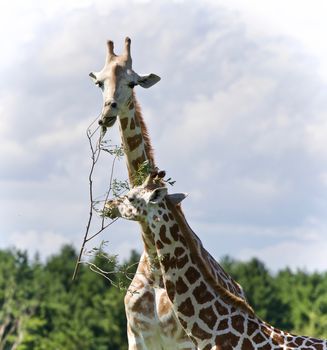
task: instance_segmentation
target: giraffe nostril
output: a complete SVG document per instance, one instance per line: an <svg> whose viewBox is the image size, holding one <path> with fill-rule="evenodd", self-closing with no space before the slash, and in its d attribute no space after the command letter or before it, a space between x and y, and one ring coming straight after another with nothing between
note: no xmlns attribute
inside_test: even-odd
<svg viewBox="0 0 327 350"><path fill-rule="evenodd" d="M112 102L111 105L112 108L116 108L117 107L117 103L116 102Z"/></svg>

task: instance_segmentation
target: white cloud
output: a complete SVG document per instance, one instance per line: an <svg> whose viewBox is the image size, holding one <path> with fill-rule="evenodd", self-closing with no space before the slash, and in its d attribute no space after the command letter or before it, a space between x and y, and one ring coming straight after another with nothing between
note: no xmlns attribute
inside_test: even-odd
<svg viewBox="0 0 327 350"><path fill-rule="evenodd" d="M49 231L43 231L29 230L25 232L16 232L8 233L5 242L5 246L14 247L21 250L27 250L30 256L34 256L37 252L40 253L40 257L43 259L49 256L58 252L63 245L72 243L70 238L66 237L61 234ZM4 244L0 242L1 245L4 246Z"/></svg>
<svg viewBox="0 0 327 350"><path fill-rule="evenodd" d="M312 152L312 156L326 158L327 156L327 137L326 139L327 131L327 113L326 113L307 125L305 130L306 134L307 143L310 151Z"/></svg>
<svg viewBox="0 0 327 350"><path fill-rule="evenodd" d="M327 267L326 262L327 243L325 237L318 236L319 238L314 237L311 239L301 240L303 239L297 239L285 241L275 241L277 242L259 249L247 248L249 249L242 249L240 253L240 259L247 260L254 256L265 262L269 268L275 271L283 268L287 266L295 270L298 268L309 270L325 271Z"/></svg>
<svg viewBox="0 0 327 350"><path fill-rule="evenodd" d="M275 83L271 78L250 76L242 76L237 79L226 89L220 90L212 95L206 94L196 96L194 100L188 102L183 104L183 109L179 118L179 128L172 129L171 136L175 142L171 144L181 142L187 146L182 151L190 153L202 148L201 145L207 147L220 139L232 138L227 142L239 144L242 140L237 137L239 132L244 132L243 139L250 133L258 128L258 123L265 123L266 119L261 119L256 110L260 104L264 103L266 98L273 93ZM202 142L206 139L212 142Z"/></svg>
<svg viewBox="0 0 327 350"><path fill-rule="evenodd" d="M261 180L248 178L244 178L240 179L240 187L249 193L249 195L256 196L263 198L273 198L277 196L287 196L287 188L281 184L273 181L273 179Z"/></svg>
<svg viewBox="0 0 327 350"><path fill-rule="evenodd" d="M327 172L322 172L319 177L322 184L327 187Z"/></svg>
<svg viewBox="0 0 327 350"><path fill-rule="evenodd" d="M302 225L297 227L268 226L235 224L217 224L189 219L189 223L202 240L208 251L217 259L222 257L228 255L240 260L246 261L254 257L258 258L265 263L268 268L275 272L288 266L293 269L302 268L309 270L325 271L327 267L327 263L325 258L327 246L325 234L326 230L326 222L321 222L316 218L308 218Z"/></svg>
<svg viewBox="0 0 327 350"><path fill-rule="evenodd" d="M101 109L101 95L87 78L88 71L101 68L104 58L106 38L114 38L117 52L121 50L124 35L132 36L134 65L140 73L154 71L162 76L162 81L151 90L137 91L155 148L159 166L178 182L172 190L190 192L190 198L185 203L189 219L208 223L201 232L204 238L219 224L229 227L223 247L227 247L233 237L243 230L250 236L246 251L260 254L257 245L264 249L286 244L279 233L276 242L262 242L276 233L275 227L290 227L288 235L299 227L307 228L306 217L323 217L326 190L325 181L326 87L319 77L320 72L311 55L318 55L314 48L301 48L285 34L293 36L299 25L293 17L292 7L283 9L280 28L276 29L281 1L260 3L251 0L245 5L239 1L213 3L193 1L191 6L189 2L141 1L123 2L86 0L66 2L58 1L17 3L17 26L10 27L10 31L18 30L8 39L8 57L2 57L2 74L9 81L0 83L1 100L0 121L2 174L0 211L4 213L3 228L6 232L31 232L25 236L33 242L43 232L64 237L77 237L85 225L87 214L87 177L90 163L85 128ZM129 236L129 232L139 231L136 225L111 236L113 247L125 255L132 246L141 247L139 236ZM104 192L111 162L105 159L97 173L97 195ZM124 177L126 172L123 161L117 173ZM241 242L234 240L236 254L243 247ZM222 243L213 236L210 246ZM301 245L300 236L294 236L294 243ZM22 40L14 41L23 31L26 35ZM300 7L302 19L305 11L302 2ZM117 126L111 133L118 139ZM323 246L326 239L320 235L320 241ZM286 26L288 16L291 24Z"/></svg>
<svg viewBox="0 0 327 350"><path fill-rule="evenodd" d="M63 120L58 120L58 126L51 130L47 132L37 136L37 137L33 142L33 147L39 147L44 151L45 151L52 147L63 147L68 148L73 145L80 144L82 140L81 139L81 135L86 134L85 121L79 122L78 121L75 125L71 125L68 129Z"/></svg>
<svg viewBox="0 0 327 350"><path fill-rule="evenodd" d="M302 45L302 50L306 52L310 52L320 66L320 70L324 75L327 80L327 44L324 35L327 29L327 25L325 20L327 12L327 6L325 0L316 0L312 3L302 0L289 0L286 2L282 0L267 1L251 0L245 2L241 0L232 0L227 2L220 0L214 2L237 12L240 17L248 24L247 29L250 35L255 35L260 37L264 37L268 35L281 38L289 37L298 41L299 46Z"/></svg>

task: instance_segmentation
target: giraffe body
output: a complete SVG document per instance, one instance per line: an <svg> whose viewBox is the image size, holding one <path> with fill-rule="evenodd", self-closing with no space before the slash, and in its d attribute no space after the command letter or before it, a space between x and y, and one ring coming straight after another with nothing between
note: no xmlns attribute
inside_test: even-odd
<svg viewBox="0 0 327 350"><path fill-rule="evenodd" d="M146 223L140 223L144 249L134 278L129 288L132 293L128 292L125 297L125 307L128 324L128 334L129 350L139 349L143 350L164 349L180 349L189 350L198 349L188 337L177 318L165 288L155 245L151 231ZM154 74L140 76L132 70L132 59L130 53L130 39L126 37L124 53L119 56L114 53L112 40L107 42L107 55L104 67L101 71L89 73L92 80L101 88L103 95L103 106L99 123L104 131L113 125L118 118L121 138L125 153L129 179L132 188L135 184L135 174L139 167L144 161L148 161L152 169L156 168L150 139L138 104L133 91L133 86L139 85L147 89L161 79ZM210 267L212 276L234 294L244 298L244 294L239 285L228 276L219 264L208 254L206 263ZM141 302L145 299L149 302L146 306Z"/></svg>
<svg viewBox="0 0 327 350"><path fill-rule="evenodd" d="M301 336L293 335L275 328L258 318L244 299L232 293L212 277L203 257L207 252L199 243L194 233L189 226L177 203L183 199L183 195L168 195L166 187L154 187L150 177L145 184L131 190L127 196L107 202L108 215L115 217L119 216L132 220L147 222L151 230L155 244L166 291L179 322L198 349L207 350L230 350L234 349L245 350L288 350L292 349L307 350L327 350L327 341Z"/></svg>

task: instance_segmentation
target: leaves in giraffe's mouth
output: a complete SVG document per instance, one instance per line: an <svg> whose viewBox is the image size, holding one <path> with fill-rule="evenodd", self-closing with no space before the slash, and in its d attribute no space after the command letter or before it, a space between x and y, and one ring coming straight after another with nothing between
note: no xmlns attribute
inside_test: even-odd
<svg viewBox="0 0 327 350"><path fill-rule="evenodd" d="M108 203L106 203L103 210L101 214L101 216L111 218L109 219L113 219L112 220L117 218L120 217L120 214L117 208L110 205L109 201Z"/></svg>

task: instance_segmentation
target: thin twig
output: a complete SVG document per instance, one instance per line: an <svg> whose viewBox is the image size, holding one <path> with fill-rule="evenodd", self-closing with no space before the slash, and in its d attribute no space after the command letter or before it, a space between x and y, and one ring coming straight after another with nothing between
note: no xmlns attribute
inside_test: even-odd
<svg viewBox="0 0 327 350"><path fill-rule="evenodd" d="M93 197L93 175L96 163L98 162L100 156L101 146L100 148L101 140L101 135L96 144L95 149L92 142L92 138L99 127L92 133L91 128L95 122L99 118L97 117L90 125L87 129L86 133L88 138L89 144L91 151L91 155L92 163L88 178L89 182L89 197L90 203L89 212L89 216L82 244L77 261L76 262L74 272L72 278L73 281L78 273L79 267L79 263L81 259L86 243L105 229L104 225L102 223L102 229L94 235L88 240L88 236L91 225L93 214L93 210L94 210L93 206L94 202ZM111 223L106 226L107 228Z"/></svg>
<svg viewBox="0 0 327 350"><path fill-rule="evenodd" d="M102 232L108 227L118 220L120 218L116 218L114 219L108 224L102 227L101 228L99 231L90 237L86 239L85 243L86 243L91 240Z"/></svg>
<svg viewBox="0 0 327 350"><path fill-rule="evenodd" d="M82 245L76 262L72 280L76 278L83 253L84 252L86 243L88 242L98 235L111 225L119 219L117 218L112 220L109 224L105 225L105 218L103 215L101 222L101 227L96 233L89 237L90 229L93 217L94 210L98 211L94 206L96 202L93 197L93 174L97 163L100 157L101 151L105 150L107 149L102 147L102 140L104 135L101 133L94 146L92 139L93 137L99 129L99 125L92 131L91 129L96 121L98 120L99 116L88 126L86 133L91 151L91 158L92 162L91 167L88 178L89 180L89 199L90 203L89 212L89 217L87 223ZM109 180L109 189L106 193L105 199L104 200L102 212L104 212L105 204L109 197L110 193L112 189L113 177L116 160L119 157L117 153L112 162Z"/></svg>
<svg viewBox="0 0 327 350"><path fill-rule="evenodd" d="M138 291L134 291L129 288L134 286L132 285L130 285L128 290L127 287L125 287L117 284L108 276L112 274L122 273L122 271L107 271L103 270L96 265L88 261L82 261L79 263L84 263L89 266L90 270L102 276L110 282L110 284L119 289L125 289L132 294L138 293L136 292ZM123 273L128 280L132 281L132 279L126 276L126 275L123 271Z"/></svg>
<svg viewBox="0 0 327 350"><path fill-rule="evenodd" d="M83 241L79 254L78 258L76 262L74 272L72 278L72 280L74 280L78 272L79 268L79 263L81 259L87 240L88 235L92 219L93 213L93 183L92 176L94 171L95 165L96 164L94 151L91 138L89 131L91 129L87 129L87 135L92 153L91 160L92 158L92 163L90 172L88 177L89 181L89 197L90 201L89 216L84 236Z"/></svg>
<svg viewBox="0 0 327 350"><path fill-rule="evenodd" d="M102 273L100 269L95 265L89 262L84 262L89 265L90 270L102 276L108 280L114 287L119 288L118 285L116 285L112 279L108 277L105 273Z"/></svg>

